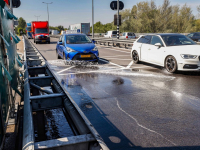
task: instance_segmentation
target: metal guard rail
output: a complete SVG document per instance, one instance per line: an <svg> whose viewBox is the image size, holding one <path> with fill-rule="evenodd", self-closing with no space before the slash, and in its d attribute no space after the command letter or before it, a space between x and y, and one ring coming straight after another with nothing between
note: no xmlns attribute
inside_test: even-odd
<svg viewBox="0 0 200 150"><path fill-rule="evenodd" d="M96 44L101 44L99 45L104 44L105 46L106 42L108 46L112 43L113 46L117 45L116 46L124 45L125 47L125 48L129 46L132 46L134 41L137 39L128 39L122 40L124 39L119 39L119 40L115 38L107 38L101 37L103 38L92 38L92 40L94 40ZM51 35L52 38L60 38L60 35Z"/></svg>
<svg viewBox="0 0 200 150"><path fill-rule="evenodd" d="M25 72L24 79L24 102L23 137L22 150L48 149L60 150L61 149L71 149L80 150L84 149L93 150L110 150L103 141L99 134L96 131L93 126L86 117L72 98L64 89L64 88L49 67L41 53L37 49L25 36L23 37L24 43L24 68ZM34 122L32 114L34 112L42 111L56 108L62 108L66 117L71 123L71 127L75 135L71 137L67 137L56 139L43 141L39 142L35 142L34 131ZM46 86L52 86L54 92L42 89ZM39 91L45 92L45 95L39 95L33 93L39 93ZM30 89L32 86L32 96ZM39 74L43 74L42 76L38 76Z"/></svg>

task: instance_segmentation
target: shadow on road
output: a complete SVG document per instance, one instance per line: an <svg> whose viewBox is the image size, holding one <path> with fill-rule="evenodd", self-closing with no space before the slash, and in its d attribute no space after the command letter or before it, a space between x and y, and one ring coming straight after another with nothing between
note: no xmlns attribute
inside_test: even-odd
<svg viewBox="0 0 200 150"><path fill-rule="evenodd" d="M140 62L139 64L143 64L142 65L151 67L153 68L147 69L142 69L142 70L154 72L156 73L163 72L166 74L173 75L179 75L194 76L200 76L200 71L176 71L175 73L171 73L167 72L165 68L163 67L148 63L144 62ZM138 70L140 70L139 68Z"/></svg>

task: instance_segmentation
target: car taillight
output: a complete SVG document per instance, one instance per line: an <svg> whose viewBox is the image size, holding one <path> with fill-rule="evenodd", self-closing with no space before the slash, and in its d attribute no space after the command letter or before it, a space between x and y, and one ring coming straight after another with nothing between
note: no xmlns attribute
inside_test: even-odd
<svg viewBox="0 0 200 150"><path fill-rule="evenodd" d="M128 36L125 37L128 39Z"/></svg>
<svg viewBox="0 0 200 150"><path fill-rule="evenodd" d="M112 38L112 35L111 36Z"/></svg>
<svg viewBox="0 0 200 150"><path fill-rule="evenodd" d="M137 39L137 37L135 35L135 39Z"/></svg>

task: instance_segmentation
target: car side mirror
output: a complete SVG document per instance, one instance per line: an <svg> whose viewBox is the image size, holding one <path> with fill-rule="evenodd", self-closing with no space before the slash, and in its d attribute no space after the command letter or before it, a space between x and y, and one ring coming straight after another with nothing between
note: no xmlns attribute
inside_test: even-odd
<svg viewBox="0 0 200 150"><path fill-rule="evenodd" d="M93 38L92 42L95 44L96 42Z"/></svg>
<svg viewBox="0 0 200 150"><path fill-rule="evenodd" d="M59 41L58 44L61 45L62 45L62 42Z"/></svg>
<svg viewBox="0 0 200 150"><path fill-rule="evenodd" d="M159 48L163 46L159 43L156 43L155 46L159 47Z"/></svg>

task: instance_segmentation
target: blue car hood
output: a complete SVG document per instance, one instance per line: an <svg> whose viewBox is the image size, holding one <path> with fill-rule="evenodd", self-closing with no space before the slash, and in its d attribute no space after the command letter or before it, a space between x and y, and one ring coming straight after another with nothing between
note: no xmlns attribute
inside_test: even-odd
<svg viewBox="0 0 200 150"><path fill-rule="evenodd" d="M93 48L94 50L95 44L93 43L87 43L85 44L67 44L66 47L68 47L76 51L80 52L87 51L88 52L92 50Z"/></svg>

